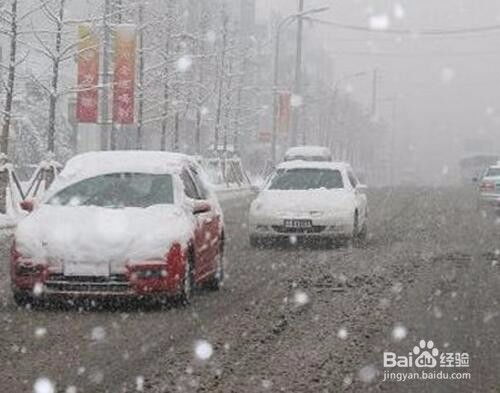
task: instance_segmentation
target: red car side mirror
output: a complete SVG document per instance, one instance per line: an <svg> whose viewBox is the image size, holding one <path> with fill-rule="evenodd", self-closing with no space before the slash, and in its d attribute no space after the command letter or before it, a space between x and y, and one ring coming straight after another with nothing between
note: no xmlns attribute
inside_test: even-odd
<svg viewBox="0 0 500 393"><path fill-rule="evenodd" d="M34 204L32 200L24 200L20 202L20 206L22 210L29 212L32 212L34 209Z"/></svg>

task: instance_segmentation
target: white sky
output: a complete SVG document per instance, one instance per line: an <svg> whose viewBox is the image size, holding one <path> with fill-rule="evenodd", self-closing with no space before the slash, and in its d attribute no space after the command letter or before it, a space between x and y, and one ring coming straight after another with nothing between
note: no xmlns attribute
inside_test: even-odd
<svg viewBox="0 0 500 393"><path fill-rule="evenodd" d="M500 72L500 31L472 36L450 38L423 38L401 37L385 34L374 34L336 29L306 26L306 37L314 37L316 42L325 42L334 60L335 78L360 71L369 71L376 67L380 70L380 95L382 99L397 98L395 131L399 149L411 148L416 154L415 160L419 163L422 172L436 171L446 165L452 167L463 153L465 140L472 138L487 138L500 150ZM452 29L500 24L500 1L493 0L305 0L305 9L328 5L332 8L320 18L361 26L369 26L370 16L385 14L390 18L390 27L400 29ZM283 16L296 11L298 0L258 0L259 12L261 17L272 9L279 10ZM367 108L370 104L371 82L369 78L359 78L352 82L354 98L364 103ZM379 104L382 113L387 119L392 117L392 103L385 102ZM404 17L399 19L394 16L395 7L404 9ZM386 55L369 55L372 51Z"/></svg>

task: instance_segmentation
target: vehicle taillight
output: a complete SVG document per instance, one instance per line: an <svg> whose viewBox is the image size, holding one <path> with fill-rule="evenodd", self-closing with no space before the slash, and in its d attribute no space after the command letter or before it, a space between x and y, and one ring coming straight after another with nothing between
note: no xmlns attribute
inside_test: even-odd
<svg viewBox="0 0 500 393"><path fill-rule="evenodd" d="M495 188L495 183L491 181L483 181L480 185L480 191L484 192L487 191L493 191Z"/></svg>

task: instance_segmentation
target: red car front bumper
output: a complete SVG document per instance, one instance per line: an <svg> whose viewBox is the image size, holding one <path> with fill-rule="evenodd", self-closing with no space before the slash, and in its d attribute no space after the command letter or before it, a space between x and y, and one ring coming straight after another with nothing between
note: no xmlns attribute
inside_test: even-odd
<svg viewBox="0 0 500 393"><path fill-rule="evenodd" d="M34 295L43 297L60 295L65 296L83 296L110 297L122 296L127 297L142 296L156 296L161 295L174 296L181 292L187 264L186 254L178 243L171 247L164 260L133 263L127 264L124 274L112 274L106 277L98 276L66 276L61 273L51 272L48 266L43 263L38 263L25 259L13 248L11 254L11 284L14 292Z"/></svg>

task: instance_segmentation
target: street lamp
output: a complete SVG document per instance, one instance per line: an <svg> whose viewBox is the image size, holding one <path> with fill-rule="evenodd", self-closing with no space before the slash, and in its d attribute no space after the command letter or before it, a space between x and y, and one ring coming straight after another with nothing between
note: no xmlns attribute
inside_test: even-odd
<svg viewBox="0 0 500 393"><path fill-rule="evenodd" d="M273 93L273 119L272 132L271 155L272 163L275 164L276 160L276 151L277 129L278 105L278 95L277 97L279 78L279 68L280 46L281 30L295 19L302 18L309 15L327 11L330 7L321 7L290 15L282 19L277 26L275 40L274 61L273 68L274 66Z"/></svg>

